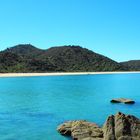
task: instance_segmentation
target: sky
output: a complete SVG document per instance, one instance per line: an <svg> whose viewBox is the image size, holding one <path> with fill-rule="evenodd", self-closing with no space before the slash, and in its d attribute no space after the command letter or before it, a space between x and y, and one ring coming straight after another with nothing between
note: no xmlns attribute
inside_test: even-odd
<svg viewBox="0 0 140 140"><path fill-rule="evenodd" d="M129 60L140 59L140 0L0 0L0 50L4 50L8 47L11 47L18 44L31 44L39 48L45 49L49 48L53 46L70 45L78 45L109 57L119 62Z"/></svg>

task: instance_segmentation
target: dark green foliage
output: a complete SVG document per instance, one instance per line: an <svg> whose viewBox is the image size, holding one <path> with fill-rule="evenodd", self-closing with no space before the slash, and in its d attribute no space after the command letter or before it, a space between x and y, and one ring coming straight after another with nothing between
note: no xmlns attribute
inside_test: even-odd
<svg viewBox="0 0 140 140"><path fill-rule="evenodd" d="M24 70L24 65L22 57L14 53L8 52L0 52L0 72L19 72Z"/></svg>
<svg viewBox="0 0 140 140"><path fill-rule="evenodd" d="M140 60L130 60L132 61L122 62L120 64L126 67L128 67L129 70L134 71L140 71Z"/></svg>
<svg viewBox="0 0 140 140"><path fill-rule="evenodd" d="M18 45L0 52L0 72L56 72L60 71L65 72L72 72L101 71L119 71L128 70L127 67L123 66L120 64L102 55L93 52L85 48L83 48L79 46L67 46L53 47L51 48L46 50L42 50L35 47L29 44L24 44L26 45Z"/></svg>
<svg viewBox="0 0 140 140"><path fill-rule="evenodd" d="M35 56L39 55L44 52L43 50L39 49L34 46L30 44L20 44L13 47L9 48L8 48L3 52L10 52L20 55L24 57L25 55L26 59L28 56L28 58L37 57Z"/></svg>
<svg viewBox="0 0 140 140"><path fill-rule="evenodd" d="M123 69L120 64L108 58L93 52L87 49L79 47L80 46L65 46L61 47L53 47L47 50L45 54L42 55L47 56L49 56L50 61L54 64L58 66L56 67L63 68L64 71L100 71L113 71L123 70Z"/></svg>
<svg viewBox="0 0 140 140"><path fill-rule="evenodd" d="M37 59L32 59L28 61L27 65L28 71L35 72L47 72L56 71L54 70L58 68L57 67L49 63L51 62Z"/></svg>

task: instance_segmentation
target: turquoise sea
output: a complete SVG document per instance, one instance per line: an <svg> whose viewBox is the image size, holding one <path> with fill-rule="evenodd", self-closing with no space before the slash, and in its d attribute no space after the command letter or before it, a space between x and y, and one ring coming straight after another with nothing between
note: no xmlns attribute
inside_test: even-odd
<svg viewBox="0 0 140 140"><path fill-rule="evenodd" d="M108 115L116 113L117 111L121 111L125 113L136 115L138 117L140 117L140 74L105 74L100 75L90 75L68 76L60 76L24 77L4 78L0 78L0 140L65 140L69 139L59 135L56 130L56 127L60 124L68 120L82 119L95 122L101 126L104 122ZM134 105L114 104L110 104L110 99L119 97L133 98L136 102Z"/></svg>

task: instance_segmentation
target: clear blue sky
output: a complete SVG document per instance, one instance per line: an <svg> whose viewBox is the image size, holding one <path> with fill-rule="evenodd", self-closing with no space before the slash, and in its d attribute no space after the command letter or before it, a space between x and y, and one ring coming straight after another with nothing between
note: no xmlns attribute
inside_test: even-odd
<svg viewBox="0 0 140 140"><path fill-rule="evenodd" d="M80 45L96 52L107 56L117 61L123 61L133 59L140 59L140 0L0 0L0 51L8 47L13 46L17 44L30 43L40 48L46 49L53 46L66 45Z"/></svg>

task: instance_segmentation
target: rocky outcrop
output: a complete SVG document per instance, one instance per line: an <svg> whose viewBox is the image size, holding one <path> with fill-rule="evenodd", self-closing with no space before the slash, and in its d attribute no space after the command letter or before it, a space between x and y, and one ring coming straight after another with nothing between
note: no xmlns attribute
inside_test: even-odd
<svg viewBox="0 0 140 140"><path fill-rule="evenodd" d="M114 128L115 124L114 120L114 116L112 115L113 116L109 116L103 128L104 136L104 140L115 140L115 133Z"/></svg>
<svg viewBox="0 0 140 140"><path fill-rule="evenodd" d="M118 112L120 113L118 113L114 116L112 116L108 117L107 121L105 123L103 128L104 134L104 139L107 140L140 140L140 120L134 116L130 115L126 115L122 113Z"/></svg>
<svg viewBox="0 0 140 140"><path fill-rule="evenodd" d="M58 127L57 129L60 134L67 136L71 136L73 139L74 140L140 140L140 120L134 116L132 115L126 115L122 113L118 112L115 116L113 115L109 116L106 121L102 128L101 128L94 123L89 122L80 120L81 121L70 121L63 124Z"/></svg>
<svg viewBox="0 0 140 140"><path fill-rule="evenodd" d="M130 104L134 104L136 102L130 99L122 98L116 98L118 99L113 99L109 102L114 103L119 103Z"/></svg>
<svg viewBox="0 0 140 140"><path fill-rule="evenodd" d="M69 121L62 124L63 125L58 126L57 131L62 135L67 136L71 136L72 123L73 125L74 121L73 121Z"/></svg>
<svg viewBox="0 0 140 140"><path fill-rule="evenodd" d="M81 121L70 121L65 123L61 125L57 128L58 132L62 134L63 135L67 136L71 136L74 140L102 140L103 138L103 133L102 129L98 127L95 123L88 122L83 120L79 120Z"/></svg>

